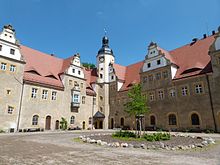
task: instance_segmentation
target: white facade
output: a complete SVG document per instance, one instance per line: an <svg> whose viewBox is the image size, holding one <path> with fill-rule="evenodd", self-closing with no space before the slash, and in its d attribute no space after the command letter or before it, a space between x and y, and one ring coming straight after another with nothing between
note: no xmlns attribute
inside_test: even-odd
<svg viewBox="0 0 220 165"><path fill-rule="evenodd" d="M9 25L4 27L2 32L0 34L0 55L3 56L17 60L21 60L21 55L19 45L18 45L15 37L15 33L11 26Z"/></svg>

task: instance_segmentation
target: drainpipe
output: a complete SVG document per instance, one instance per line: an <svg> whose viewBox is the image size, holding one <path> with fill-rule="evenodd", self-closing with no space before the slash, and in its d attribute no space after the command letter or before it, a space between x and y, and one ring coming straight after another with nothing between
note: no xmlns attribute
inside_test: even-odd
<svg viewBox="0 0 220 165"><path fill-rule="evenodd" d="M19 107L18 115L17 124L17 132L19 132L20 119L22 106L23 95L24 87L24 82L18 82L22 85L21 92L20 100Z"/></svg>
<svg viewBox="0 0 220 165"><path fill-rule="evenodd" d="M213 119L214 123L215 132L217 132L217 126L215 118L214 108L213 104L211 91L209 79L207 74L206 73L206 77L208 88L209 94L210 104L212 112Z"/></svg>

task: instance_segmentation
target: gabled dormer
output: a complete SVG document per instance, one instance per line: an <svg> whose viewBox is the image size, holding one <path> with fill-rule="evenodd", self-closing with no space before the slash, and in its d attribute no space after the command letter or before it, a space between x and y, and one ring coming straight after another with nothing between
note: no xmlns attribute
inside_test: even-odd
<svg viewBox="0 0 220 165"><path fill-rule="evenodd" d="M70 64L68 69L67 70L67 74L74 76L74 77L85 78L84 75L83 68L80 61L80 56L78 53L74 55L73 58L71 58Z"/></svg>
<svg viewBox="0 0 220 165"><path fill-rule="evenodd" d="M148 52L146 56L145 57L144 66L143 64L142 72L145 72L167 66L167 65L171 65L172 74L172 78L174 77L177 69L177 65L176 67L175 62L172 57L169 53L169 52L159 47L156 43L153 42L152 41L148 47Z"/></svg>
<svg viewBox="0 0 220 165"><path fill-rule="evenodd" d="M13 25L5 25L3 28L2 32L0 34L0 56L1 56L17 60L22 60L20 50L19 44L17 40L16 39L15 35L15 31L12 26Z"/></svg>

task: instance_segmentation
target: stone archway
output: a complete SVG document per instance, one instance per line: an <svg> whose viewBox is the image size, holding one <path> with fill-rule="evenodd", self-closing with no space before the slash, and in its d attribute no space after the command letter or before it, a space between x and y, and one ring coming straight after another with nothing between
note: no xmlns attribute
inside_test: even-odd
<svg viewBox="0 0 220 165"><path fill-rule="evenodd" d="M50 130L51 128L51 116L47 115L49 116L46 116L45 129L46 130Z"/></svg>

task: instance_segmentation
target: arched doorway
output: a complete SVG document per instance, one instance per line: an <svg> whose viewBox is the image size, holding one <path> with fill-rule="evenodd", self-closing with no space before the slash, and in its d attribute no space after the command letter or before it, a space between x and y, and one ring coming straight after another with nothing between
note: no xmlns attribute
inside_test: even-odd
<svg viewBox="0 0 220 165"><path fill-rule="evenodd" d="M115 119L111 118L111 129L115 128L114 127L114 120Z"/></svg>
<svg viewBox="0 0 220 165"><path fill-rule="evenodd" d="M51 116L46 116L45 130L50 130L51 128Z"/></svg>
<svg viewBox="0 0 220 165"><path fill-rule="evenodd" d="M198 114L194 113L191 115L191 124L194 125L200 125L200 120Z"/></svg>
<svg viewBox="0 0 220 165"><path fill-rule="evenodd" d="M59 129L59 120L56 120L55 127L56 130Z"/></svg>
<svg viewBox="0 0 220 165"><path fill-rule="evenodd" d="M85 121L83 121L83 131L85 128Z"/></svg>

